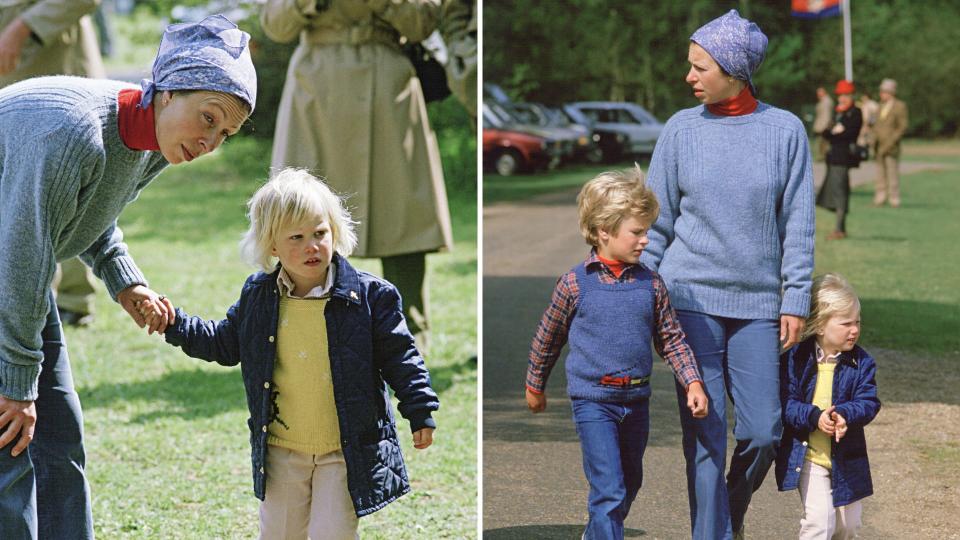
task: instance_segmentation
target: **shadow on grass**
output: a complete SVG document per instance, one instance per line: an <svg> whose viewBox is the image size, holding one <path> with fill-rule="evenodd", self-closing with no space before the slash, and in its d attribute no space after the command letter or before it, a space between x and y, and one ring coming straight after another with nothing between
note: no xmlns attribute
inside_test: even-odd
<svg viewBox="0 0 960 540"><path fill-rule="evenodd" d="M579 540L584 530L584 525L559 525L533 525L508 527L483 531L483 539L488 540L547 540L562 539ZM624 537L631 538L646 536L646 532L638 529L624 528Z"/></svg>
<svg viewBox="0 0 960 540"><path fill-rule="evenodd" d="M429 359L428 364L431 380L431 387L439 394L441 394L451 387L458 377L471 372L475 375L477 370L477 364L474 358L464 358L463 360L451 365L445 365L438 367L429 367Z"/></svg>
<svg viewBox="0 0 960 540"><path fill-rule="evenodd" d="M246 409L244 388L240 370L225 368L221 371L189 370L171 371L156 379L134 382L104 384L81 390L81 398L84 409L113 407L122 402L137 402L164 403L161 407L152 406L150 411L134 416L129 422L137 424L145 424L161 418L174 417L185 419L207 418L230 412ZM470 358L456 364L435 368L430 371L434 389L439 395L451 387L457 377L476 370L476 365Z"/></svg>
<svg viewBox="0 0 960 540"><path fill-rule="evenodd" d="M104 384L83 390L81 396L83 407L88 410L93 408L112 407L121 402L164 402L166 406L133 417L130 421L141 425L165 417L177 417L185 419L206 418L233 411L246 409L243 385L239 369L225 369L221 371L206 371L197 369L171 371L156 379L134 382Z"/></svg>

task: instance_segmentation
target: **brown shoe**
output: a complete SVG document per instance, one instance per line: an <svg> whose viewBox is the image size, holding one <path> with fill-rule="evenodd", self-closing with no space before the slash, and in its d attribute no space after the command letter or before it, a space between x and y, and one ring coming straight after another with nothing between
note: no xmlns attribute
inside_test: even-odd
<svg viewBox="0 0 960 540"><path fill-rule="evenodd" d="M890 203L889 203L892 208L899 208L901 204L902 203L898 200L890 200Z"/></svg>
<svg viewBox="0 0 960 540"><path fill-rule="evenodd" d="M847 237L846 233L841 231L833 231L826 236L826 240L830 241L833 240L841 240Z"/></svg>

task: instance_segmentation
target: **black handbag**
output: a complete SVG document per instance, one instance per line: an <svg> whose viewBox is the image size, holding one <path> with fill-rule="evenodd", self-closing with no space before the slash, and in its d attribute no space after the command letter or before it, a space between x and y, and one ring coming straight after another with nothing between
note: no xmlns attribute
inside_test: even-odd
<svg viewBox="0 0 960 540"><path fill-rule="evenodd" d="M409 43L403 44L403 51L413 65L421 85L426 102L440 101L450 95L451 91L447 83L445 67L437 61L428 50L419 43Z"/></svg>
<svg viewBox="0 0 960 540"><path fill-rule="evenodd" d="M849 144L850 167L858 167L862 161L865 161L869 159L869 148L866 146L853 143Z"/></svg>

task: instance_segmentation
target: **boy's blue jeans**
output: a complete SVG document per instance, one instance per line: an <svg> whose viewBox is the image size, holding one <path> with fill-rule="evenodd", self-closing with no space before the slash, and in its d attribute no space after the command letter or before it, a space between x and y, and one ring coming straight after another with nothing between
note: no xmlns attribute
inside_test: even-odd
<svg viewBox="0 0 960 540"><path fill-rule="evenodd" d="M624 520L641 486L643 476L642 461L649 434L649 400L644 399L628 403L606 403L573 398L572 403L574 420L581 443L583 458L583 468L590 487L588 502L589 520L583 537L587 540L623 539L624 535Z"/></svg>
<svg viewBox="0 0 960 540"><path fill-rule="evenodd" d="M708 417L695 420L686 406L686 396L682 387L677 386L688 487L693 540L725 540L742 527L753 492L759 488L775 458L777 446L782 435L781 406L779 395L779 320L747 320L719 317L697 312L677 310L687 340L699 363L710 402ZM734 403L735 419L734 434L736 444L725 483L724 478L727 443L726 395Z"/></svg>
<svg viewBox="0 0 960 540"><path fill-rule="evenodd" d="M89 490L84 474L85 457L82 440L82 415L78 396L74 389L72 374L56 306L51 293L49 300L51 307L42 336L44 357L39 382L39 396L36 401L37 421L34 438L26 451L14 458L10 453L19 437L0 450L0 538L6 540L39 539L93 539L93 529Z"/></svg>

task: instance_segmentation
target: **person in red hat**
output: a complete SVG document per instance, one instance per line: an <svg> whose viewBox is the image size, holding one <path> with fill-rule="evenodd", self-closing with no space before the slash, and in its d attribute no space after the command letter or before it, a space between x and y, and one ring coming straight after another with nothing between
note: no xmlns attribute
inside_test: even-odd
<svg viewBox="0 0 960 540"><path fill-rule="evenodd" d="M835 212L837 216L835 229L827 236L827 240L837 240L846 238L845 220L849 209L849 196L850 192L849 169L859 165L859 157L856 152L856 142L862 126L862 114L859 108L854 105L853 95L856 88L851 81L841 80L836 83L835 91L837 102L833 127L821 134L831 143L826 158L827 170L825 179L817 196L817 205Z"/></svg>

